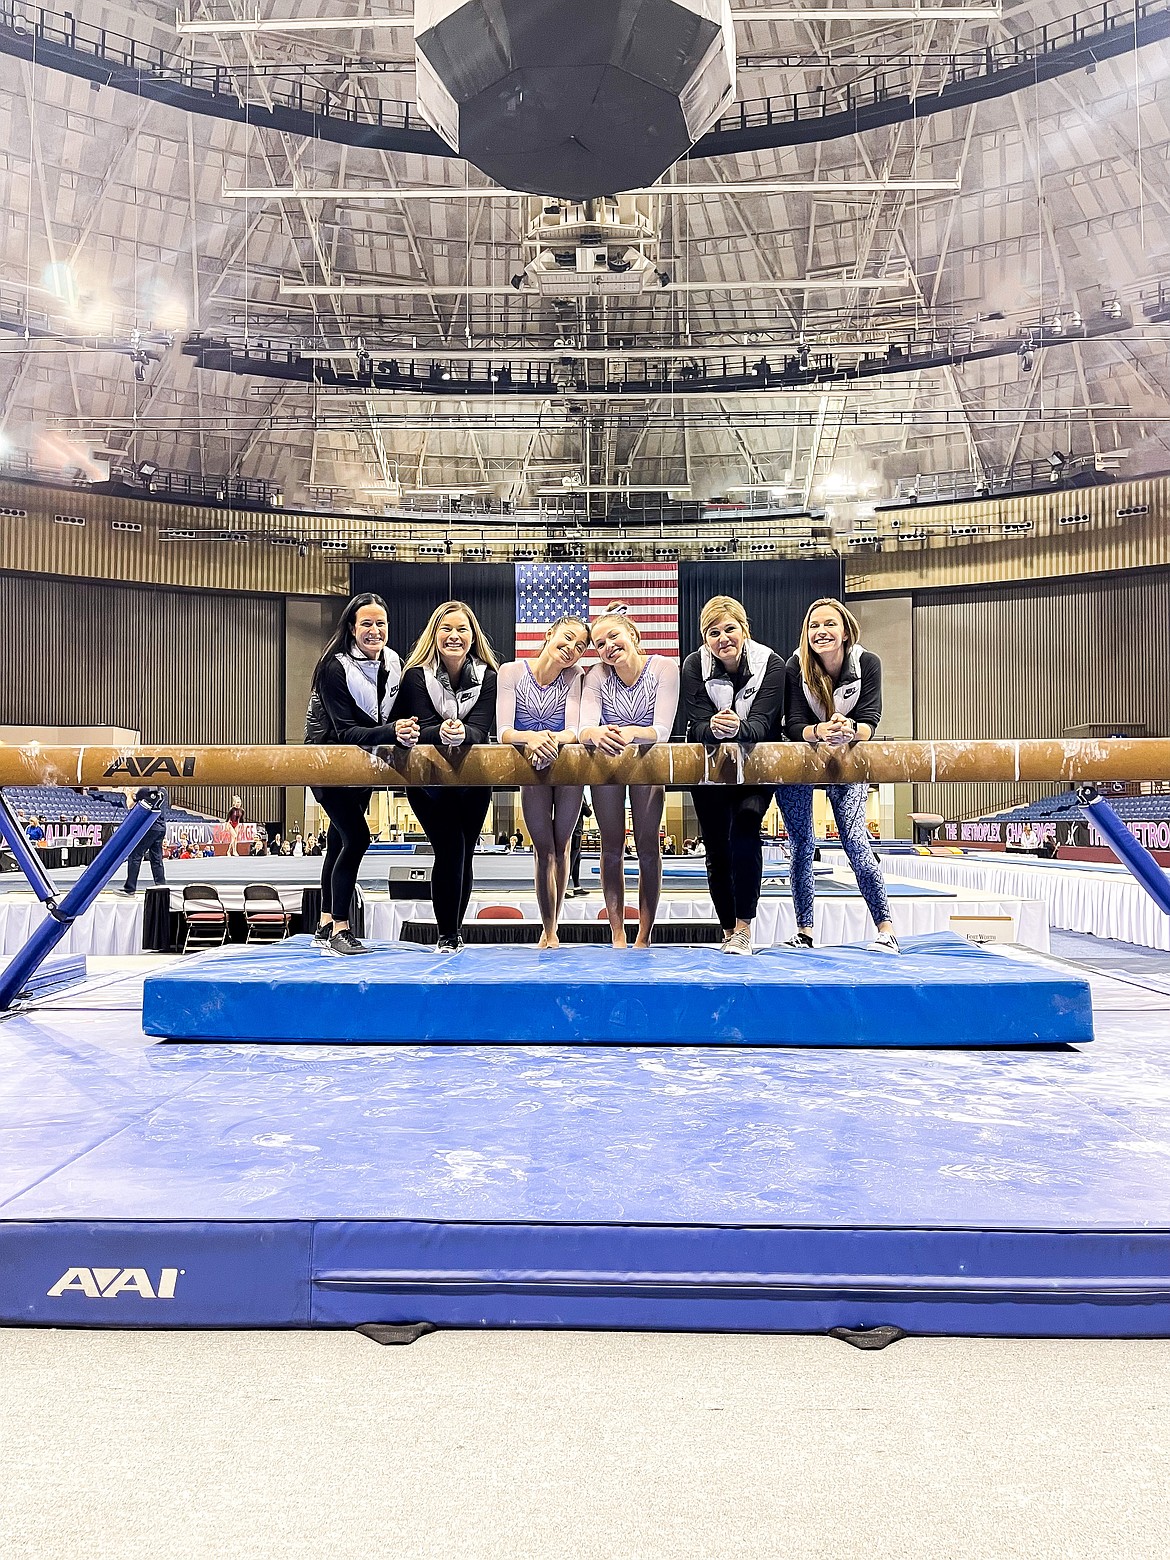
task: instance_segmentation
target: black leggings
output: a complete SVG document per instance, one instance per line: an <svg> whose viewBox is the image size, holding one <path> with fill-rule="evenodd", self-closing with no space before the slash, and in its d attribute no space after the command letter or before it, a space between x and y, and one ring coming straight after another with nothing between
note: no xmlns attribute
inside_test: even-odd
<svg viewBox="0 0 1170 1560"><path fill-rule="evenodd" d="M330 788L312 788L312 795L330 819L321 877L321 914L342 921L348 921L361 864L371 840L365 816L372 794L372 789Z"/></svg>
<svg viewBox="0 0 1170 1560"><path fill-rule="evenodd" d="M710 895L721 927L728 930L741 920L750 922L755 916L760 895L763 863L762 858L761 823L774 794L771 787L729 787L714 785L692 789L691 795L702 833Z"/></svg>
<svg viewBox="0 0 1170 1560"><path fill-rule="evenodd" d="M474 851L482 831L491 799L491 789L486 787L407 788L407 799L434 850L434 864L431 876L431 895L439 936L451 938L458 935L472 892Z"/></svg>

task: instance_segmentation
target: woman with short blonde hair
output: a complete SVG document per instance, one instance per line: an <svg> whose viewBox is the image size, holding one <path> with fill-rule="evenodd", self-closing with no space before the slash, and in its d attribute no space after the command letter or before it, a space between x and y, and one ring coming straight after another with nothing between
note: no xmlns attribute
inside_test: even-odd
<svg viewBox="0 0 1170 1560"><path fill-rule="evenodd" d="M782 708L785 684L784 662L774 651L752 639L746 610L738 599L721 594L710 599L700 612L701 647L686 658L682 670L681 704L686 717L688 740L714 745L724 743L749 744L770 738ZM760 895L763 865L761 824L772 798L772 787L711 785L693 787L690 793L703 836L709 891L723 933L722 952L751 955L751 928Z"/></svg>

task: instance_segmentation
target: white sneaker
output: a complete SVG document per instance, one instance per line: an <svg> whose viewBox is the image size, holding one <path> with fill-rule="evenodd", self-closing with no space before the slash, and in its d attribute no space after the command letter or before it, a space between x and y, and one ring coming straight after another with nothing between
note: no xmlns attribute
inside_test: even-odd
<svg viewBox="0 0 1170 1560"><path fill-rule="evenodd" d="M750 932L745 930L734 930L724 941L721 948L721 952L734 955L749 956L753 954Z"/></svg>
<svg viewBox="0 0 1170 1560"><path fill-rule="evenodd" d="M868 951L878 951L897 955L901 952L896 936L889 931L878 934L868 946Z"/></svg>

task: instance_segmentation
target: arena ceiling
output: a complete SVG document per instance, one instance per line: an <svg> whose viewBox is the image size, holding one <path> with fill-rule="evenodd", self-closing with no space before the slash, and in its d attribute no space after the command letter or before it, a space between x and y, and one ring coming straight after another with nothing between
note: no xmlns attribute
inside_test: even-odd
<svg viewBox="0 0 1170 1560"><path fill-rule="evenodd" d="M923 495L1061 452L1125 476L1170 468L1170 174L1167 117L1170 3L1073 16L1060 0L1005 6L1000 14L829 19L823 15L737 22L738 107L665 181L677 187L655 200L656 267L670 283L636 295L558 299L512 285L527 261L521 198L483 193L485 176L437 146L417 117L410 23L356 31L177 32L174 3L74 4L71 17L1 0L0 18L0 451L42 469L156 466L211 478L260 478L281 488L287 506L376 511L456 490L524 504L538 498L603 509L616 497L667 491L696 498L766 488L793 506L833 503L851 524L863 505L916 483ZM1112 40L1046 80L1048 53L1102 25ZM255 18L257 9L222 0L189 11L191 21ZM418 357L420 380L387 385L386 373ZM1014 39L1016 70L995 86L980 64L1009 62ZM262 17L292 16L291 0L263 0ZM474 375L490 394L461 394L460 378Z"/></svg>

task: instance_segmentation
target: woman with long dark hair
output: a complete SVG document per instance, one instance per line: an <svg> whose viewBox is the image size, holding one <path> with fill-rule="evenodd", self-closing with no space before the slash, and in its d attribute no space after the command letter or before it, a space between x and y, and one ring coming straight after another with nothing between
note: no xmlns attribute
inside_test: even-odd
<svg viewBox="0 0 1170 1560"><path fill-rule="evenodd" d="M400 708L416 720L421 742L451 749L487 743L495 720L497 657L470 607L462 601L447 601L437 607L409 655L403 677ZM473 858L491 800L491 787L438 786L407 788L407 799L434 850L430 893L439 932L436 952L455 953L463 948L461 929L473 887Z"/></svg>
<svg viewBox="0 0 1170 1560"><path fill-rule="evenodd" d="M810 606L803 621L799 649L787 661L783 732L788 740L839 749L872 739L882 710L882 675L880 658L860 645L860 626L851 612L835 598L820 598ZM873 852L866 825L867 783L825 785L842 845L878 932L870 949L898 954L882 869ZM811 785L783 785L776 787L776 797L790 841L792 891L797 931L783 946L795 950L813 947L815 845Z"/></svg>
<svg viewBox="0 0 1170 1560"><path fill-rule="evenodd" d="M311 744L352 744L369 750L396 743L406 748L419 740L419 722L409 715L395 719L403 675L401 659L388 645L388 611L383 598L370 592L352 597L316 665L306 720L305 742ZM351 907L360 866L372 838L365 819L373 788L314 788L311 792L329 820L321 877L321 917L313 942L321 951L339 955L354 955L368 951L350 928Z"/></svg>
<svg viewBox="0 0 1170 1560"><path fill-rule="evenodd" d="M700 615L701 648L688 656L682 666L681 703L687 720L687 739L709 745L729 742L749 744L768 739L782 708L785 689L785 662L774 651L752 639L745 607L733 597L716 595L705 604ZM761 824L772 799L771 786L695 786L690 793L703 836L709 892L723 932L722 952L736 955L751 955L751 928L760 896L763 866Z"/></svg>

